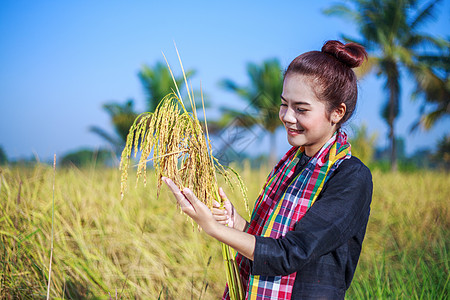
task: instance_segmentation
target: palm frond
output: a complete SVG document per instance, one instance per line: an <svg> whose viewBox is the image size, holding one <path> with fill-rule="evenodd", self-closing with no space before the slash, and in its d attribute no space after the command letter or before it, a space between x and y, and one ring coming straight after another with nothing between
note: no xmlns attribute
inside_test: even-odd
<svg viewBox="0 0 450 300"><path fill-rule="evenodd" d="M115 149L119 148L123 146L123 141L120 140L109 133L103 129L97 126L90 126L89 129L89 131L94 133L96 134L112 145Z"/></svg>
<svg viewBox="0 0 450 300"><path fill-rule="evenodd" d="M424 25L424 23L430 19L436 18L435 17L435 11L437 8L437 4L442 1L440 0L436 0L429 2L426 7L421 10L417 12L416 16L413 17L411 22L409 26L413 31Z"/></svg>

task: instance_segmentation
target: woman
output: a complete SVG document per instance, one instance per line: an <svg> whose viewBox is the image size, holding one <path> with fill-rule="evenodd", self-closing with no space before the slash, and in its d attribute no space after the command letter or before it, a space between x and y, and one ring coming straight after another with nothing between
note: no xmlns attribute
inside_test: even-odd
<svg viewBox="0 0 450 300"><path fill-rule="evenodd" d="M359 66L368 56L363 47L354 43L343 44L338 41L327 41L321 50L304 53L293 60L285 72L279 116L286 129L288 141L292 147L274 168L255 204L250 223L240 216L227 199L224 211L215 206L212 213L188 188L181 191L169 178L162 178L175 195L183 211L191 217L206 233L236 250L242 280L247 288L247 299L343 299L353 277L359 257L369 215L372 192L372 181L369 169L350 152L350 145L341 127L351 116L356 106L357 94L357 80L352 68ZM226 198L224 191L220 189L221 197ZM229 298L226 290L223 298Z"/></svg>

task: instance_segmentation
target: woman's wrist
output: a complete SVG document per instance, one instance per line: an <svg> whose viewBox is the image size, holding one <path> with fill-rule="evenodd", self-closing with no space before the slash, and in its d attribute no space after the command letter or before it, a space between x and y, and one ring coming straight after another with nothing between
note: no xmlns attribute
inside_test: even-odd
<svg viewBox="0 0 450 300"><path fill-rule="evenodd" d="M235 217L234 224L235 224L234 228L241 231L245 231L248 223L244 218L237 213L235 213Z"/></svg>
<svg viewBox="0 0 450 300"><path fill-rule="evenodd" d="M203 228L208 235L216 239L221 242L226 244L233 248L238 252L251 260L253 260L255 246L256 240L254 236L245 232L240 231L235 226L234 228L228 227L216 222L207 228Z"/></svg>

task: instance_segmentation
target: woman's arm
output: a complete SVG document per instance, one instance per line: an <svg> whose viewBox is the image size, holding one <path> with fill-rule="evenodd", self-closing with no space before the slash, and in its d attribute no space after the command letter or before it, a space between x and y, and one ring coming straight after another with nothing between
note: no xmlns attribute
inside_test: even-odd
<svg viewBox="0 0 450 300"><path fill-rule="evenodd" d="M255 238L254 236L236 229L225 226L216 221L216 220L209 208L194 195L190 189L184 188L182 192L169 178L163 177L162 179L168 186L171 190L180 206L181 210L194 220L207 234L220 241L232 247L238 252L251 260L253 260L255 245Z"/></svg>

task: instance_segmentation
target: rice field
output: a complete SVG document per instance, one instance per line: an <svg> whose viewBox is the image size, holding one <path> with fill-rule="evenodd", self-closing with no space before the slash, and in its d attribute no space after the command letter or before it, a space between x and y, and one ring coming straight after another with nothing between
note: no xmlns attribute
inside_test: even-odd
<svg viewBox="0 0 450 300"><path fill-rule="evenodd" d="M115 169L75 168L57 169L53 191L54 170L50 165L36 165L35 167L21 168L0 167L0 299L46 299L50 257L52 253L51 279L49 292L52 299L219 299L225 285L225 273L220 244L199 231L178 210L167 189L163 186L160 196L156 197L153 173L149 171L147 187L140 183L134 188L134 178L130 175L128 192L122 200L120 194L120 172ZM374 191L370 221L360 261L351 287L347 294L347 299L447 299L449 295L449 242L450 218L448 206L450 198L450 177L448 173L425 171L412 173L373 173ZM256 198L269 170L243 167L238 170L247 186L250 205ZM233 191L222 183L230 199L239 199L240 190ZM245 215L244 202L233 200L240 212ZM52 203L54 199L53 250L51 252L52 220Z"/></svg>

